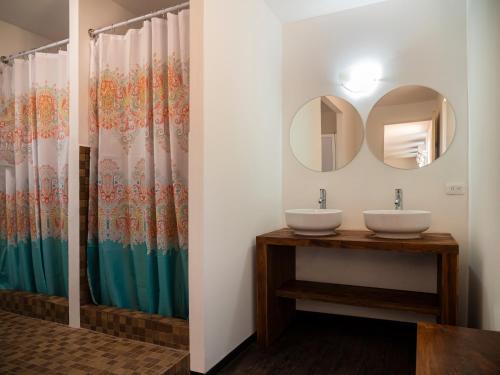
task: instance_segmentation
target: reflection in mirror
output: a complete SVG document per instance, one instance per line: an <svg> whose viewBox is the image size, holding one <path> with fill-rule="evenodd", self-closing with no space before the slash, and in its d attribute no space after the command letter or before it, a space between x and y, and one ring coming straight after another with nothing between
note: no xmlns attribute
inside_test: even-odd
<svg viewBox="0 0 500 375"><path fill-rule="evenodd" d="M346 166L358 153L363 141L363 125L361 117L355 108L346 100L332 96L323 96L314 99L303 105L295 115L290 130L290 144L294 155L301 164L314 171L325 172L336 170Z"/></svg>
<svg viewBox="0 0 500 375"><path fill-rule="evenodd" d="M423 167L430 164L445 153L453 140L456 123L454 111L446 98L434 90L426 87L418 86L405 86L393 90L377 102L370 113L367 123L367 140L370 148L375 156L389 166L402 169L414 169Z"/></svg>

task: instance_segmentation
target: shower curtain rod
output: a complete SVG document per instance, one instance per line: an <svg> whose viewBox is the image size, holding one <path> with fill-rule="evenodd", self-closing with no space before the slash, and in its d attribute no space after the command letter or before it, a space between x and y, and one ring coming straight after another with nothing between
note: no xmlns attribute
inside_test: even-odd
<svg viewBox="0 0 500 375"><path fill-rule="evenodd" d="M169 8L167 8L160 10L141 16L137 17L121 22L97 29L89 29L88 32L90 37L93 38L99 34L107 31L133 23L153 18L154 17L161 16L166 13L187 8L189 8L189 1L186 2Z"/></svg>
<svg viewBox="0 0 500 375"><path fill-rule="evenodd" d="M60 41L56 42L43 46L30 50L20 52L16 54L14 54L7 56L2 56L0 57L0 61L6 64L7 64L14 59L17 58L37 52L55 47L56 47L68 44L69 40L70 39L65 39Z"/></svg>

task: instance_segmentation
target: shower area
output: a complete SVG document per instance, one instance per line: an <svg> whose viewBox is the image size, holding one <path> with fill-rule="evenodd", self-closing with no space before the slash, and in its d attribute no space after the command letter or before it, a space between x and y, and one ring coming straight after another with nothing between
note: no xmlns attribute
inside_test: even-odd
<svg viewBox="0 0 500 375"><path fill-rule="evenodd" d="M80 180L81 240L80 256L81 278L81 323L83 327L116 335L183 349L188 347L188 145L189 121L189 3L182 3L175 6L115 24L90 30L88 147L80 147Z"/></svg>
<svg viewBox="0 0 500 375"><path fill-rule="evenodd" d="M68 38L35 50L2 57L0 65L0 308L6 310L18 309L22 313L64 323L68 321L67 299L68 293L68 178L69 104L68 56L66 50ZM50 308L43 309L44 302L49 302Z"/></svg>
<svg viewBox="0 0 500 375"><path fill-rule="evenodd" d="M187 288L187 238L188 198L187 183L189 112L189 85L188 10L181 10L179 14L167 13L164 18L154 18L145 21L140 29L130 29L122 36L92 31L90 71L90 163L88 221L89 232L87 250L88 277L91 296L95 303L133 309L168 316L187 318L188 313Z"/></svg>
<svg viewBox="0 0 500 375"><path fill-rule="evenodd" d="M88 60L79 64L88 70L87 83L88 117L84 123L80 120L79 173L79 274L72 273L68 263L68 229L74 217L68 214L68 171L70 127L69 102L69 53L62 50L68 43L68 39L15 55L3 57L0 78L0 309L67 324L70 307L68 280L79 279L80 327L118 336L185 350L189 348L188 261L188 156L189 108L189 3L166 1L169 7L151 12L133 13L136 17L123 17L131 13L124 10L114 18L120 22L91 25L84 48L88 50ZM37 314L25 313L6 306L20 307L19 299L27 306L36 305ZM60 319L48 319L55 308ZM94 14L101 12L103 8L94 6Z"/></svg>

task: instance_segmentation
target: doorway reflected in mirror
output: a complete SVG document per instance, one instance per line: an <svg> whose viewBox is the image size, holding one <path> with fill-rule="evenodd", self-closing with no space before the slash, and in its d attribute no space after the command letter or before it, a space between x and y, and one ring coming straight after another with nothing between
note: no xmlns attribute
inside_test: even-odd
<svg viewBox="0 0 500 375"><path fill-rule="evenodd" d="M415 169L427 166L443 155L449 147L454 137L456 121L454 112L447 99L433 89L420 86L405 86L393 90L377 102L370 113L367 124L367 138L370 149L376 157L387 165L401 169Z"/></svg>

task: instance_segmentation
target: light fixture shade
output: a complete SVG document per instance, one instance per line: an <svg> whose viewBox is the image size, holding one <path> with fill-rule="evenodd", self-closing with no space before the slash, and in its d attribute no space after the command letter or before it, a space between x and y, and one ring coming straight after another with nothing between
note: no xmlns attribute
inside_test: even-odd
<svg viewBox="0 0 500 375"><path fill-rule="evenodd" d="M344 88L354 94L365 95L374 91L381 77L382 71L380 65L374 62L362 62L354 65L349 68L348 72L341 76L341 83Z"/></svg>

